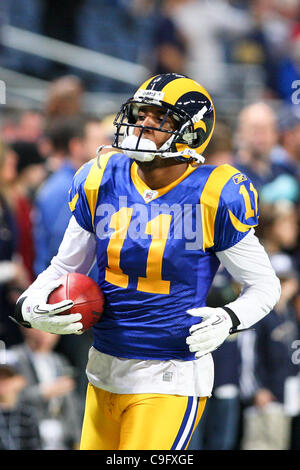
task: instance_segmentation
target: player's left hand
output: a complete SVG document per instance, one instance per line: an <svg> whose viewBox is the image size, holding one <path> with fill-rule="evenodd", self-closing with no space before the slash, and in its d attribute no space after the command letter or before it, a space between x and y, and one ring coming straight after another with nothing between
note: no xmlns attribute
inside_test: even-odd
<svg viewBox="0 0 300 470"><path fill-rule="evenodd" d="M187 313L193 316L201 317L202 321L199 323L192 326L189 331L191 335L187 337L186 342L189 346L190 352L195 352L195 358L199 358L217 349L225 340L229 336L233 323L228 313L224 309L220 308L203 307L188 310Z"/></svg>

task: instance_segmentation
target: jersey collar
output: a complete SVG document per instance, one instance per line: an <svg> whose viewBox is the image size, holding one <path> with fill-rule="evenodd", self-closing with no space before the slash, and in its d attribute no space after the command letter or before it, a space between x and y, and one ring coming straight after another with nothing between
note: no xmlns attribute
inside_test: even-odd
<svg viewBox="0 0 300 470"><path fill-rule="evenodd" d="M175 187L197 168L197 166L193 167L192 165L189 165L185 172L177 179L168 185L158 189L153 190L139 177L138 172L138 164L134 161L131 166L131 178L134 185L137 190L146 203L151 202L151 201L160 197L167 193Z"/></svg>

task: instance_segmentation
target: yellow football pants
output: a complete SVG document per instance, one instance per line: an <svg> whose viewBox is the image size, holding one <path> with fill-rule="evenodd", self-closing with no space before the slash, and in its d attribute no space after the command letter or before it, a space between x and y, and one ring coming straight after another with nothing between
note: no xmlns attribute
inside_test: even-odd
<svg viewBox="0 0 300 470"><path fill-rule="evenodd" d="M114 394L95 387L89 383L87 394L80 449L85 450L183 450L187 448L193 432L199 422L205 406L206 398L189 397L161 394Z"/></svg>

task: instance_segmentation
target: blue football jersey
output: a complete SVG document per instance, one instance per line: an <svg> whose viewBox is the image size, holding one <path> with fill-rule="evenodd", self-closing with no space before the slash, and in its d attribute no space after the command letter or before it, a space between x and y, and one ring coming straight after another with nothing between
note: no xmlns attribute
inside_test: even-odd
<svg viewBox="0 0 300 470"><path fill-rule="evenodd" d="M195 355L190 353L185 341L191 325L199 322L199 318L192 317L186 311L191 308L206 306L206 298L220 262L215 254L236 244L258 223L258 206L257 193L248 177L230 165L189 167L181 177L167 186L154 191L146 185L139 176L137 163L120 153L112 152L86 163L76 174L70 192L70 208L79 225L84 229L95 234L97 242L97 262L99 275L98 282L104 293L106 301L103 316L93 329L94 347L103 353L125 358L164 360L176 359L193 360Z"/></svg>

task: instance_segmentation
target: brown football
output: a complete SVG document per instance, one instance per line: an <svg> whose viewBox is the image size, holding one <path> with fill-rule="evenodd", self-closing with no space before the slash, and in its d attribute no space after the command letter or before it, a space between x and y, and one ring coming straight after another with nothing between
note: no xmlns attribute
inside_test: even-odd
<svg viewBox="0 0 300 470"><path fill-rule="evenodd" d="M72 313L81 313L82 317L81 321L83 325L82 331L85 331L95 325L100 319L103 311L105 299L102 291L98 284L94 280L87 276L79 273L68 273L60 278L62 284L49 295L48 299L48 303L53 304L70 298L75 304L71 307L72 308L60 313L66 315Z"/></svg>

